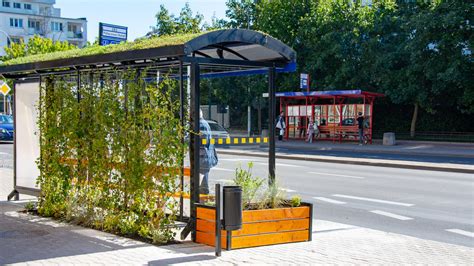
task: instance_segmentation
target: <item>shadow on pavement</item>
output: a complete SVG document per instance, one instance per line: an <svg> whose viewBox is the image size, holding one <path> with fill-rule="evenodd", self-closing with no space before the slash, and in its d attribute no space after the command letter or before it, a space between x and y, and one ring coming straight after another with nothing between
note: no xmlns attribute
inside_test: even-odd
<svg viewBox="0 0 474 266"><path fill-rule="evenodd" d="M133 240L124 238L90 229L57 222L47 218L23 214L18 212L19 208L17 205L1 202L0 207L0 265L33 261L55 258L120 250L143 247L149 245L148 244Z"/></svg>
<svg viewBox="0 0 474 266"><path fill-rule="evenodd" d="M147 264L150 265L154 265L152 266L159 265L171 265L181 263L187 263L201 261L213 260L217 258L215 256L205 255L196 255L194 256L180 257L164 259L160 260L151 261Z"/></svg>

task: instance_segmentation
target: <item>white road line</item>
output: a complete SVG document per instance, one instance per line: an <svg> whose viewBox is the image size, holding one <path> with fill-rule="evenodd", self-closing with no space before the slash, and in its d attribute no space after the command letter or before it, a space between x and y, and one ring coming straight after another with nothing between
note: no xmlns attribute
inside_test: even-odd
<svg viewBox="0 0 474 266"><path fill-rule="evenodd" d="M369 212L373 213L389 217L400 220L411 220L414 218L404 216L391 213L383 211L378 210L374 210Z"/></svg>
<svg viewBox="0 0 474 266"><path fill-rule="evenodd" d="M276 163L276 166L291 167L300 168L304 166L302 166L295 165L280 163ZM269 164L267 163L257 163L255 164L261 165L265 165L265 166Z"/></svg>
<svg viewBox="0 0 474 266"><path fill-rule="evenodd" d="M219 161L226 161L237 162L242 161L242 162L246 161L250 161L254 162L256 161L260 161L262 160L254 159L238 158L239 159L233 158L219 158Z"/></svg>
<svg viewBox="0 0 474 266"><path fill-rule="evenodd" d="M359 197L346 195L336 194L331 195L335 197L336 197L352 199L366 201L381 203L393 205L396 205L409 207L414 206L414 204L404 203L391 201L376 199L363 197Z"/></svg>
<svg viewBox="0 0 474 266"><path fill-rule="evenodd" d="M473 238L474 238L474 233L472 232L467 231L459 229L446 229L446 231L453 233L454 233L466 236Z"/></svg>
<svg viewBox="0 0 474 266"><path fill-rule="evenodd" d="M365 179L365 177L357 176L348 175L336 174L320 172L309 172L309 174L326 175L330 176L345 177L357 179Z"/></svg>
<svg viewBox="0 0 474 266"><path fill-rule="evenodd" d="M216 180L217 182L224 183L233 183L233 181L232 180L224 179L220 179Z"/></svg>
<svg viewBox="0 0 474 266"><path fill-rule="evenodd" d="M222 171L231 172L235 172L235 170L228 169L216 167L215 167L211 169L213 170Z"/></svg>
<svg viewBox="0 0 474 266"><path fill-rule="evenodd" d="M279 190L289 193L292 193L297 191L295 190L284 188L279 188Z"/></svg>
<svg viewBox="0 0 474 266"><path fill-rule="evenodd" d="M346 202L344 202L340 201L327 198L323 197L313 197L313 199L314 199L330 203L337 204L346 204Z"/></svg>

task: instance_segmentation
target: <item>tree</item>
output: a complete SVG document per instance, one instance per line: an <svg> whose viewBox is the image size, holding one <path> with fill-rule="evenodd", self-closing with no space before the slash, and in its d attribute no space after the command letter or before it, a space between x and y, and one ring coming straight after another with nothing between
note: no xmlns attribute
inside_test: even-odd
<svg viewBox="0 0 474 266"><path fill-rule="evenodd" d="M471 75L472 71L472 62L469 51L472 37L470 33L469 16L471 9L470 5L461 1L447 0L440 3L422 4L400 4L398 8L389 13L388 19L381 17L375 22L377 33L372 39L367 51L376 59L372 65L373 76L377 76L374 80L376 85L382 88L383 92L387 94L393 103L413 105L413 113L410 128L411 137L415 136L417 122L420 109L432 114L444 106L457 106L460 111L469 112L473 111L472 105L473 101L472 94L473 88Z"/></svg>
<svg viewBox="0 0 474 266"><path fill-rule="evenodd" d="M28 43L26 45L23 41L19 43L11 43L10 47L6 47L4 48L6 55L2 59L2 61L6 61L12 59L32 55L49 53L59 51L64 51L78 48L71 44L66 41L63 42L59 41L54 42L52 39L47 38L43 38L37 35L36 35L29 39Z"/></svg>
<svg viewBox="0 0 474 266"><path fill-rule="evenodd" d="M147 36L159 36L176 34L191 33L197 33L203 30L202 24L203 20L203 15L198 13L194 15L188 3L187 2L182 9L179 16L177 18L174 14L170 14L164 5L160 5L160 10L155 16L157 20L156 26L152 27L152 31L147 34Z"/></svg>
<svg viewBox="0 0 474 266"><path fill-rule="evenodd" d="M230 19L229 24L231 28L235 28L254 29L254 23L257 15L257 11L255 1L251 0L228 0L226 3L227 8L226 12L226 16Z"/></svg>

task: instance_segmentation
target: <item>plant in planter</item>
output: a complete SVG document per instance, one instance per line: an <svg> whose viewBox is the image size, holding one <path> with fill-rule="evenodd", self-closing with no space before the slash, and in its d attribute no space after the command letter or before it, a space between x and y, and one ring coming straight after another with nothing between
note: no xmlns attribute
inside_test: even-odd
<svg viewBox="0 0 474 266"><path fill-rule="evenodd" d="M237 231L232 231L231 249L286 243L305 241L311 241L312 225L312 204L301 202L301 197L295 196L290 200L286 199L284 194L276 182L268 186L264 187L261 179L252 175L252 164L245 170L240 168L236 169L236 175L233 183L242 187L243 209L243 222L242 229ZM213 246L215 239L215 207L203 205L197 206L197 229L196 242ZM224 249L226 247L226 242L222 241ZM225 236L224 231L221 235Z"/></svg>

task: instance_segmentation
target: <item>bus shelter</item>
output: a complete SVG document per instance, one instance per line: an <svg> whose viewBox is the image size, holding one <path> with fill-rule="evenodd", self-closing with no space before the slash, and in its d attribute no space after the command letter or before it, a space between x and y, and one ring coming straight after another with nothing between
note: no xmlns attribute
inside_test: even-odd
<svg viewBox="0 0 474 266"><path fill-rule="evenodd" d="M180 117L182 125L192 133L182 139L183 143L189 141L189 169L183 161L180 182L180 191L176 191L180 198L179 218L187 224L184 234L191 232L194 241L196 232L196 204L200 202L199 188L200 178L200 149L202 142L200 123L201 78L217 76L239 76L246 72L257 74L265 73L268 77L268 117L274 118L276 109L275 86L276 73L290 65L295 65L296 53L292 48L266 34L254 31L241 29L229 29L175 37L171 36L153 41L142 40L134 44L129 43L98 48L94 47L83 53L79 50L29 58L17 63L0 66L0 76L14 81L14 108L13 112L15 129L14 146L14 188L8 199L18 199L19 194L40 195L42 188L37 186L36 180L41 175L37 163L41 147L38 129L38 106L47 106L47 103L38 104L42 87L56 77L66 76L78 85L71 89L77 96L77 102L82 101L81 90L93 90L105 82L101 77L105 74L111 74L113 79L120 79L119 71L135 70L149 82L159 83L164 76L177 81L180 110L176 115ZM275 131L270 131L268 138L268 174L269 182L273 182L275 175ZM119 91L117 99L134 103L128 98L127 79L115 88ZM182 196L189 192L189 205L184 207L185 201ZM275 128L275 119L269 119L269 128ZM78 157L71 160L81 164L86 159ZM88 117L87 110L81 110L79 116ZM183 213L187 207L190 211L189 216ZM65 164L62 159L52 163ZM190 184L184 184L187 176ZM133 96L139 101L139 97Z"/></svg>
<svg viewBox="0 0 474 266"><path fill-rule="evenodd" d="M357 141L359 138L357 118L360 112L364 118L364 140L372 144L373 116L373 112L374 102L376 98L385 96L383 94L358 90L339 90L337 91L288 92L276 93L276 97L280 99L280 110L285 112L287 129L285 135L285 139L305 139L309 120L314 121L318 126L318 133L313 137L317 140L344 141Z"/></svg>

